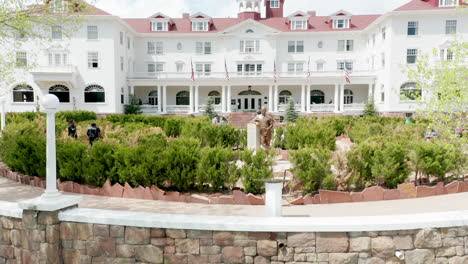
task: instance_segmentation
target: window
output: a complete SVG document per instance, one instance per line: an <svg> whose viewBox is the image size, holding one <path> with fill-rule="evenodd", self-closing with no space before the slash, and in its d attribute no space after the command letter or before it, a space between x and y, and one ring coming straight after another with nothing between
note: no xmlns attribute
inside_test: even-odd
<svg viewBox="0 0 468 264"><path fill-rule="evenodd" d="M373 34L372 39L372 46L375 46L376 42L376 34Z"/></svg>
<svg viewBox="0 0 468 264"><path fill-rule="evenodd" d="M440 49L440 59L443 60L452 60L454 59L454 55L453 51L452 51L449 49Z"/></svg>
<svg viewBox="0 0 468 264"><path fill-rule="evenodd" d="M24 84L20 84L22 85L17 85L17 86L13 88L13 102L18 102L29 103L34 102L34 90L31 86Z"/></svg>
<svg viewBox="0 0 468 264"><path fill-rule="evenodd" d="M123 45L124 33L122 32L120 32L120 45Z"/></svg>
<svg viewBox="0 0 468 264"><path fill-rule="evenodd" d="M345 89L344 92L344 104L353 104L353 94L352 90L349 89Z"/></svg>
<svg viewBox="0 0 468 264"><path fill-rule="evenodd" d="M180 62L176 63L176 68L177 72L183 72L184 68L184 63Z"/></svg>
<svg viewBox="0 0 468 264"><path fill-rule="evenodd" d="M417 84L414 82L405 82L400 88L400 99L406 101L413 101L420 100L422 94L422 90L417 88Z"/></svg>
<svg viewBox="0 0 468 264"><path fill-rule="evenodd" d="M158 55L162 55L164 53L163 42L156 42L156 54Z"/></svg>
<svg viewBox="0 0 468 264"><path fill-rule="evenodd" d="M289 101L287 100L292 97L292 93L291 92L287 90L284 90L279 93L279 104L285 104Z"/></svg>
<svg viewBox="0 0 468 264"><path fill-rule="evenodd" d="M88 68L92 69L96 69L99 68L99 56L98 52L88 52Z"/></svg>
<svg viewBox="0 0 468 264"><path fill-rule="evenodd" d="M104 103L105 101L105 92L103 87L99 85L89 85L89 86L85 88L85 103Z"/></svg>
<svg viewBox="0 0 468 264"><path fill-rule="evenodd" d="M148 101L149 105L158 105L158 92L156 91L151 91L148 96Z"/></svg>
<svg viewBox="0 0 468 264"><path fill-rule="evenodd" d="M49 94L51 94L56 95L61 103L70 103L70 95L69 88L63 85L55 85L49 88Z"/></svg>
<svg viewBox="0 0 468 264"><path fill-rule="evenodd" d="M291 53L303 53L304 51L304 41L288 41L288 52Z"/></svg>
<svg viewBox="0 0 468 264"><path fill-rule="evenodd" d="M176 105L189 105L190 103L190 95L189 91L182 91L176 94Z"/></svg>
<svg viewBox="0 0 468 264"><path fill-rule="evenodd" d="M121 71L124 71L124 58L122 57L120 57L120 65Z"/></svg>
<svg viewBox="0 0 468 264"><path fill-rule="evenodd" d="M323 47L323 41L319 41L317 44L317 47L320 49L324 48Z"/></svg>
<svg viewBox="0 0 468 264"><path fill-rule="evenodd" d="M416 63L417 57L417 49L407 49L407 62L408 64L412 64Z"/></svg>
<svg viewBox="0 0 468 264"><path fill-rule="evenodd" d="M127 47L130 51L131 46L130 37L127 37Z"/></svg>
<svg viewBox="0 0 468 264"><path fill-rule="evenodd" d="M383 85L381 85L381 91L380 102L383 103L385 102L385 86Z"/></svg>
<svg viewBox="0 0 468 264"><path fill-rule="evenodd" d="M288 73L303 73L304 71L304 63L300 62L291 62L293 63L288 63Z"/></svg>
<svg viewBox="0 0 468 264"><path fill-rule="evenodd" d="M385 53L382 53L381 56L381 64L382 68L385 68L386 64L386 62Z"/></svg>
<svg viewBox="0 0 468 264"><path fill-rule="evenodd" d="M98 27L94 25L90 26L87 26L87 36L88 40L97 40L98 38Z"/></svg>
<svg viewBox="0 0 468 264"><path fill-rule="evenodd" d="M152 31L168 31L168 22L167 22L161 21L163 22L152 22Z"/></svg>
<svg viewBox="0 0 468 264"><path fill-rule="evenodd" d="M177 50L180 51L183 49L182 43L179 42L177 45Z"/></svg>
<svg viewBox="0 0 468 264"><path fill-rule="evenodd" d="M386 38L386 29L384 26L381 30L382 38L384 41Z"/></svg>
<svg viewBox="0 0 468 264"><path fill-rule="evenodd" d="M150 54L155 54L155 47L154 42L147 42L147 53Z"/></svg>
<svg viewBox="0 0 468 264"><path fill-rule="evenodd" d="M52 39L55 40L62 40L62 27L60 26L53 26L51 27Z"/></svg>
<svg viewBox="0 0 468 264"><path fill-rule="evenodd" d="M163 72L164 70L164 64L162 63L148 63L148 72L150 73L159 72Z"/></svg>
<svg viewBox="0 0 468 264"><path fill-rule="evenodd" d="M200 22L192 22L192 31L208 31L208 23L207 21L204 21Z"/></svg>
<svg viewBox="0 0 468 264"><path fill-rule="evenodd" d="M197 63L195 66L197 72L199 76L202 75L209 76L211 72L211 64L209 64Z"/></svg>
<svg viewBox="0 0 468 264"><path fill-rule="evenodd" d="M336 29L344 29L349 28L349 19L334 19L333 24L333 28Z"/></svg>
<svg viewBox="0 0 468 264"><path fill-rule="evenodd" d="M324 104L325 102L325 93L323 91L319 90L312 90L310 96L310 104Z"/></svg>
<svg viewBox="0 0 468 264"><path fill-rule="evenodd" d="M122 86L121 91L121 103L122 105L125 104L125 98L124 89Z"/></svg>
<svg viewBox="0 0 468 264"><path fill-rule="evenodd" d="M19 67L26 67L28 65L27 62L27 53L25 52L16 52L16 66Z"/></svg>
<svg viewBox="0 0 468 264"><path fill-rule="evenodd" d="M306 30L307 28L307 21L305 20L292 20L291 23L291 30Z"/></svg>
<svg viewBox="0 0 468 264"><path fill-rule="evenodd" d="M240 51L244 53L256 53L260 52L260 40L243 40L241 41L240 42Z"/></svg>
<svg viewBox="0 0 468 264"><path fill-rule="evenodd" d="M270 8L279 8L280 6L280 0L270 0Z"/></svg>
<svg viewBox="0 0 468 264"><path fill-rule="evenodd" d="M457 31L457 20L447 20L446 23L446 34L455 34Z"/></svg>
<svg viewBox="0 0 468 264"><path fill-rule="evenodd" d="M316 63L317 71L319 72L323 72L324 70L324 63L322 62L318 62Z"/></svg>
<svg viewBox="0 0 468 264"><path fill-rule="evenodd" d="M439 7L444 7L457 6L458 4L458 0L439 0Z"/></svg>
<svg viewBox="0 0 468 264"><path fill-rule="evenodd" d="M352 71L353 69L353 62L351 61L337 61L337 70L341 71L345 69L345 66L348 71Z"/></svg>
<svg viewBox="0 0 468 264"><path fill-rule="evenodd" d="M408 23L407 35L409 36L414 36L418 35L419 31L419 22L417 21L411 21L409 22Z"/></svg>
<svg viewBox="0 0 468 264"><path fill-rule="evenodd" d="M237 67L238 74L241 75L247 76L252 75L261 75L263 67L263 65L261 64L238 64Z"/></svg>
<svg viewBox="0 0 468 264"><path fill-rule="evenodd" d="M344 52L349 52L353 51L354 41L352 40L338 40L338 51Z"/></svg>
<svg viewBox="0 0 468 264"><path fill-rule="evenodd" d="M248 34L253 33L255 32L251 29L248 29L248 31L247 29L245 33Z"/></svg>
<svg viewBox="0 0 468 264"><path fill-rule="evenodd" d="M217 91L210 91L208 95L209 99L212 99L215 105L220 105L221 103L221 94Z"/></svg>
<svg viewBox="0 0 468 264"><path fill-rule="evenodd" d="M50 53L48 54L48 58L49 66L64 66L68 64L68 55L69 54L57 52L59 53Z"/></svg>
<svg viewBox="0 0 468 264"><path fill-rule="evenodd" d="M211 54L211 42L196 42L196 53L199 54L204 54L206 55Z"/></svg>

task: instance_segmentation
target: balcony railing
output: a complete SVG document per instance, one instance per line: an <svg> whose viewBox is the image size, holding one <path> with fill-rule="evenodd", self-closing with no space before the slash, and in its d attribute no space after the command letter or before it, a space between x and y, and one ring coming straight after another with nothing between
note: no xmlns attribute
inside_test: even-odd
<svg viewBox="0 0 468 264"><path fill-rule="evenodd" d="M311 104L310 107L310 112L317 113L325 113L334 112L335 108L335 105L333 104Z"/></svg>
<svg viewBox="0 0 468 264"><path fill-rule="evenodd" d="M278 111L281 112L286 112L286 110L288 106L289 105L283 104L279 105L278 106ZM301 111L301 105L299 104L295 104L295 110L298 111L296 112Z"/></svg>
<svg viewBox="0 0 468 264"><path fill-rule="evenodd" d="M221 112L222 110L222 105L213 105L214 111L217 112ZM206 105L199 105L199 107L198 108L200 112L204 112L206 108Z"/></svg>
<svg viewBox="0 0 468 264"><path fill-rule="evenodd" d="M179 80L184 79L191 80L191 72L134 72L127 75L128 79L175 79ZM243 79L247 78L262 79L275 79L275 72L230 72L229 75L230 79ZM209 73L195 73L195 80L226 79L226 72L211 72ZM276 72L276 78L281 79L296 78L307 78L307 72ZM315 71L310 73L310 78L319 77L336 77L343 76L343 71L327 71L317 72ZM357 77L373 75L373 73L369 71L354 71L350 73L351 77Z"/></svg>
<svg viewBox="0 0 468 264"><path fill-rule="evenodd" d="M169 113L188 113L190 109L190 106L188 105L167 105L166 108L166 112Z"/></svg>
<svg viewBox="0 0 468 264"><path fill-rule="evenodd" d="M31 72L34 73L65 73L69 74L77 72L76 66L72 65L49 65L45 66L38 66L34 68Z"/></svg>
<svg viewBox="0 0 468 264"><path fill-rule="evenodd" d="M363 111L365 107L365 104L363 103L357 103L353 104L346 104L344 105L344 109L345 113L347 111Z"/></svg>

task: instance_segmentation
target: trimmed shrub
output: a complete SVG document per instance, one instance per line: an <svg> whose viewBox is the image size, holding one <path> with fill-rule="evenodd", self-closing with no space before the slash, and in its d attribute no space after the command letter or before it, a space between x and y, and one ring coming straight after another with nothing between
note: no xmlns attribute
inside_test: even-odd
<svg viewBox="0 0 468 264"><path fill-rule="evenodd" d="M163 129L167 136L172 137L177 137L180 135L182 126L183 124L182 120L176 119L167 119L164 125Z"/></svg>
<svg viewBox="0 0 468 264"><path fill-rule="evenodd" d="M275 129L273 144L273 147L276 148L285 149L285 142L284 138L285 130L283 127L279 127Z"/></svg>
<svg viewBox="0 0 468 264"><path fill-rule="evenodd" d="M374 180L371 168L372 164L372 158L377 148L379 148L375 142L365 142L365 143L354 145L351 150L348 154L347 158L348 162L348 168L352 174L352 178L351 182L356 185L357 189L363 189L370 186L374 184Z"/></svg>
<svg viewBox="0 0 468 264"><path fill-rule="evenodd" d="M114 153L117 148L117 144L108 142L100 141L96 141L86 154L83 161L83 175L85 179L85 183L96 186L100 187L104 184L107 179L110 179L113 183L117 182L115 162Z"/></svg>
<svg viewBox="0 0 468 264"><path fill-rule="evenodd" d="M88 145L72 139L71 138L66 140L60 141L57 142L57 154L58 176L62 181L73 181L79 183L87 183L84 177L84 170L83 161L86 155Z"/></svg>
<svg viewBox="0 0 468 264"><path fill-rule="evenodd" d="M407 151L402 145L392 142L387 143L389 144L385 144L383 148L375 149L374 154L371 160L371 168L372 174L374 179L379 180L383 180L386 187L391 188L395 188L406 180L409 173L408 167L405 161L407 157Z"/></svg>
<svg viewBox="0 0 468 264"><path fill-rule="evenodd" d="M218 147L214 148L205 148L201 149L201 158L197 170L197 181L200 185L200 187L206 184L210 185L211 189L215 191L222 189L226 187L233 187L237 180L236 173L237 168L235 161L236 155L231 150L223 148Z"/></svg>
<svg viewBox="0 0 468 264"><path fill-rule="evenodd" d="M97 120L97 116L95 112L87 111L60 111L62 112L58 112L56 116L57 120L64 120L65 122L69 122L70 120L74 120L77 122L82 122L86 121Z"/></svg>
<svg viewBox="0 0 468 264"><path fill-rule="evenodd" d="M257 194L264 192L264 182L259 181L259 180L272 178L273 176L272 168L273 162L271 155L266 151L260 148L254 155L254 151L248 150L244 151L241 155L241 159L244 163L242 167L238 171L242 180L245 191L250 193Z"/></svg>
<svg viewBox="0 0 468 264"><path fill-rule="evenodd" d="M415 160L412 162L418 162L420 171L428 177L437 177L439 181L444 181L447 174L455 170L457 166L457 161L459 161L461 156L462 156L459 150L458 150L452 146L440 142L438 143L422 141L414 145L414 151L416 155L414 156Z"/></svg>
<svg viewBox="0 0 468 264"><path fill-rule="evenodd" d="M295 124L290 124L286 126L285 141L286 149L295 150L303 148L326 148L330 150L334 150L336 146L335 140L336 132L331 127L322 125L323 121L317 121L316 119L306 118L299 118Z"/></svg>

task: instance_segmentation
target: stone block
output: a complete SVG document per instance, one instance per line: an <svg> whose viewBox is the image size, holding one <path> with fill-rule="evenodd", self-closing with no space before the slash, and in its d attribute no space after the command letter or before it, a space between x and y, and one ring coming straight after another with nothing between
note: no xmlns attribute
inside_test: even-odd
<svg viewBox="0 0 468 264"><path fill-rule="evenodd" d="M166 255L165 258L164 263L167 264L188 264L188 256L186 255Z"/></svg>
<svg viewBox="0 0 468 264"><path fill-rule="evenodd" d="M58 185L58 189L63 192L73 193L73 182L69 181L65 181L67 182L60 182Z"/></svg>
<svg viewBox="0 0 468 264"><path fill-rule="evenodd" d="M124 244L120 245L117 245L116 248L116 253L117 257L129 258L133 258L135 255L135 246L131 245Z"/></svg>
<svg viewBox="0 0 468 264"><path fill-rule="evenodd" d="M444 247L457 246L462 246L464 245L464 241L463 237L458 237L454 238L445 238L442 240L443 244Z"/></svg>
<svg viewBox="0 0 468 264"><path fill-rule="evenodd" d="M437 248L435 249L435 253L436 257L450 257L455 256L457 255L456 251L456 247L452 246L454 247L445 247Z"/></svg>
<svg viewBox="0 0 468 264"><path fill-rule="evenodd" d="M352 192L350 193L352 201L353 202L363 202L364 200L364 198L361 192Z"/></svg>
<svg viewBox="0 0 468 264"><path fill-rule="evenodd" d="M9 245L0 245L0 259L3 258L10 258L10 259L14 258L14 247Z"/></svg>
<svg viewBox="0 0 468 264"><path fill-rule="evenodd" d="M39 255L39 251L35 251L23 250L21 252L21 259L22 263L39 263L40 258Z"/></svg>
<svg viewBox="0 0 468 264"><path fill-rule="evenodd" d="M116 242L114 238L104 237L100 237L95 241L87 241L86 248L87 255L94 257L116 257Z"/></svg>
<svg viewBox="0 0 468 264"><path fill-rule="evenodd" d="M175 239L175 241L176 253L191 254L198 254L200 253L200 249L199 240L197 239Z"/></svg>
<svg viewBox="0 0 468 264"><path fill-rule="evenodd" d="M10 245L11 243L10 234L10 230L4 229L0 229L0 245Z"/></svg>
<svg viewBox="0 0 468 264"><path fill-rule="evenodd" d="M414 248L413 239L411 235L398 235L400 236L395 236L393 237L393 241L396 250L407 250L412 249Z"/></svg>
<svg viewBox="0 0 468 264"><path fill-rule="evenodd" d="M460 187L460 183L458 181L454 181L456 182L453 182L445 186L445 189L448 194L452 194L460 192L461 188Z"/></svg>
<svg viewBox="0 0 468 264"><path fill-rule="evenodd" d="M434 263L435 260L435 256L433 250L429 249L417 249L413 250L407 251L405 253L405 259L406 263L417 264L427 264Z"/></svg>
<svg viewBox="0 0 468 264"><path fill-rule="evenodd" d="M46 242L49 243L59 243L60 241L60 226L58 225L48 225L46 228L45 234L46 236Z"/></svg>
<svg viewBox="0 0 468 264"><path fill-rule="evenodd" d="M315 233L288 233L287 236L287 243L288 247L315 247Z"/></svg>
<svg viewBox="0 0 468 264"><path fill-rule="evenodd" d="M226 246L233 245L234 243L234 236L232 232L214 232L213 234L213 238L215 245Z"/></svg>
<svg viewBox="0 0 468 264"><path fill-rule="evenodd" d="M254 264L270 264L270 260L267 258L263 256L256 256L254 259Z"/></svg>
<svg viewBox="0 0 468 264"><path fill-rule="evenodd" d="M60 225L60 238L63 240L73 240L77 238L76 233L76 225L75 223L65 222L61 222Z"/></svg>
<svg viewBox="0 0 468 264"><path fill-rule="evenodd" d="M193 194L191 196L187 198L187 202L190 203L195 203L208 204L210 203L210 199L207 197L201 195Z"/></svg>
<svg viewBox="0 0 468 264"><path fill-rule="evenodd" d="M191 264L204 264L208 263L209 256L192 255L188 255L188 263Z"/></svg>
<svg viewBox="0 0 468 264"><path fill-rule="evenodd" d="M289 203L292 205L303 205L304 203L304 197L300 196L302 197L300 197L296 199Z"/></svg>
<svg viewBox="0 0 468 264"><path fill-rule="evenodd" d="M62 251L63 255L63 263L70 264L79 264L83 263L80 261L80 252L79 250L69 249L65 249Z"/></svg>
<svg viewBox="0 0 468 264"><path fill-rule="evenodd" d="M106 225L94 224L93 228L94 236L105 237L109 237L110 235L110 229L109 225Z"/></svg>
<svg viewBox="0 0 468 264"><path fill-rule="evenodd" d="M77 239L80 240L90 240L93 236L93 224L87 224L79 223L76 225L77 231Z"/></svg>
<svg viewBox="0 0 468 264"><path fill-rule="evenodd" d="M315 204L315 200L314 197L307 195L303 197L303 203L304 205Z"/></svg>
<svg viewBox="0 0 468 264"><path fill-rule="evenodd" d="M110 228L110 237L119 238L124 238L125 236L125 227L123 226L119 226L111 225Z"/></svg>
<svg viewBox="0 0 468 264"><path fill-rule="evenodd" d="M14 222L12 218L8 217L0 217L0 223L3 229L13 229L14 227Z"/></svg>
<svg viewBox="0 0 468 264"><path fill-rule="evenodd" d="M247 205L249 204L249 202L246 194L239 190L234 190L233 193L233 197L234 201L236 204Z"/></svg>
<svg viewBox="0 0 468 264"><path fill-rule="evenodd" d="M320 198L320 203L324 204L333 203L347 203L352 202L351 196L349 192L339 192L335 191L319 190Z"/></svg>
<svg viewBox="0 0 468 264"><path fill-rule="evenodd" d="M316 240L316 251L319 253L323 252L332 253L344 253L348 251L349 245L349 240L346 234L347 233L317 233Z"/></svg>
<svg viewBox="0 0 468 264"><path fill-rule="evenodd" d="M61 255L60 251L59 244L50 244L44 243L40 245L40 258L41 262L49 264L60 264L62 263L61 259Z"/></svg>
<svg viewBox="0 0 468 264"><path fill-rule="evenodd" d="M350 242L350 247L349 251L352 252L366 252L370 251L371 245L371 238L367 237L358 237L354 238L351 238L349 242Z"/></svg>
<svg viewBox="0 0 468 264"><path fill-rule="evenodd" d="M221 254L219 255L209 255L208 258L208 263L221 263L222 261L222 256Z"/></svg>
<svg viewBox="0 0 468 264"><path fill-rule="evenodd" d="M250 193L247 195L247 199L250 205L264 205L265 203L264 198L254 195Z"/></svg>
<svg viewBox="0 0 468 264"><path fill-rule="evenodd" d="M243 248L241 247L227 246L222 249L222 262L225 263L243 263L243 259L244 257L243 252Z"/></svg>
<svg viewBox="0 0 468 264"><path fill-rule="evenodd" d="M189 230L185 233L187 233L187 238L212 238L213 234L213 232L212 231L196 230Z"/></svg>
<svg viewBox="0 0 468 264"><path fill-rule="evenodd" d="M200 254L203 255L216 255L221 253L221 247L217 246L200 246ZM249 248L244 248L244 253L247 249ZM245 254L248 255L250 254Z"/></svg>
<svg viewBox="0 0 468 264"><path fill-rule="evenodd" d="M162 238L166 237L166 233L164 229L158 228L152 228L150 232L151 239L152 238Z"/></svg>
<svg viewBox="0 0 468 264"><path fill-rule="evenodd" d="M122 198L132 199L136 199L137 198L135 194L134 190L127 182L124 184L123 195L122 193Z"/></svg>
<svg viewBox="0 0 468 264"><path fill-rule="evenodd" d="M210 204L235 204L235 202L233 196L220 196L218 197L211 197L210 200Z"/></svg>
<svg viewBox="0 0 468 264"><path fill-rule="evenodd" d="M58 212L39 212L38 219L38 224L45 225L54 225L59 223L58 214Z"/></svg>
<svg viewBox="0 0 468 264"><path fill-rule="evenodd" d="M164 200L166 201L181 202L186 202L186 197L182 195L178 192L166 192L164 196Z"/></svg>
<svg viewBox="0 0 468 264"><path fill-rule="evenodd" d="M29 229L37 229L38 211L24 210L23 213L22 224L23 222L24 228Z"/></svg>
<svg viewBox="0 0 468 264"><path fill-rule="evenodd" d="M448 259L446 258L441 257L443 258L438 257L440 258L436 258L435 260L435 264L449 264Z"/></svg>
<svg viewBox="0 0 468 264"><path fill-rule="evenodd" d="M435 229L424 229L426 230L421 230L416 233L415 237L414 244L416 248L438 248L442 246L442 240L440 231Z"/></svg>
<svg viewBox="0 0 468 264"><path fill-rule="evenodd" d="M255 247L257 243L257 241L255 240L234 240L233 244L234 246L247 247Z"/></svg>
<svg viewBox="0 0 468 264"><path fill-rule="evenodd" d="M434 196L436 195L436 189L431 187L425 186L418 186L416 189L416 197L418 198Z"/></svg>
<svg viewBox="0 0 468 264"><path fill-rule="evenodd" d="M384 200L395 200L400 199L400 190L396 189L385 189L384 192Z"/></svg>
<svg viewBox="0 0 468 264"><path fill-rule="evenodd" d="M384 200L384 190L382 187L378 186L375 186L367 188L363 191L362 190L362 195L364 199L364 201L379 201Z"/></svg>
<svg viewBox="0 0 468 264"><path fill-rule="evenodd" d="M316 252L316 248L314 247L297 247L294 249L295 253L311 253Z"/></svg>
<svg viewBox="0 0 468 264"><path fill-rule="evenodd" d="M416 198L416 188L414 183L409 183L411 184L399 184L398 187L399 192L400 190L400 195L401 199Z"/></svg>
<svg viewBox="0 0 468 264"><path fill-rule="evenodd" d="M372 238L371 243L371 248L372 256L374 256L382 258L389 258L393 256L394 256L395 250L395 246L392 237L386 236L382 236L384 237L380 237Z"/></svg>
<svg viewBox="0 0 468 264"><path fill-rule="evenodd" d="M358 253L330 253L329 256L329 264L356 264L358 263L359 255Z"/></svg>
<svg viewBox="0 0 468 264"><path fill-rule="evenodd" d="M46 237L45 232L44 230L29 230L29 238L31 242L44 243L46 241Z"/></svg>
<svg viewBox="0 0 468 264"><path fill-rule="evenodd" d="M179 239L186 238L186 232L185 230L177 229L166 229L166 236L169 238Z"/></svg>
<svg viewBox="0 0 468 264"><path fill-rule="evenodd" d="M138 246L135 248L135 252L136 260L140 262L155 263L163 263L163 252L161 248L153 246Z"/></svg>
<svg viewBox="0 0 468 264"><path fill-rule="evenodd" d="M272 239L272 233L266 232L248 232L248 239L261 240L267 240Z"/></svg>
<svg viewBox="0 0 468 264"><path fill-rule="evenodd" d="M126 227L125 232L125 243L135 245L142 245L149 244L150 242L150 229L148 228L130 227Z"/></svg>
<svg viewBox="0 0 468 264"><path fill-rule="evenodd" d="M468 256L464 256L462 257L456 256L458 257L453 257L449 259L449 264L467 264L468 262Z"/></svg>
<svg viewBox="0 0 468 264"><path fill-rule="evenodd" d="M156 186L155 187L154 185L150 187L150 191L152 195L154 201L155 200L163 200L164 198L164 196L165 192Z"/></svg>
<svg viewBox="0 0 468 264"><path fill-rule="evenodd" d="M257 254L261 256L268 257L274 256L278 254L278 246L277 241L263 240L259 240L261 241L257 241Z"/></svg>

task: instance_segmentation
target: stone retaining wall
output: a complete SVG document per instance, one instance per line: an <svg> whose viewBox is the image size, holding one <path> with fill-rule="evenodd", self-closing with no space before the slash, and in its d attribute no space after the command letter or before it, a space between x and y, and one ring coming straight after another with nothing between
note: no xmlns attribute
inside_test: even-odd
<svg viewBox="0 0 468 264"><path fill-rule="evenodd" d="M0 264L39 263L54 264L58 263L73 264L110 263L163 263L186 264L209 263L300 264L310 263L331 264L395 264L399 263L420 264L468 264L468 227L376 232L324 233L283 233L229 232L144 228L82 223L60 222L56 212L23 211L23 219L18 219L0 216ZM401 254L402 259L395 257L396 253Z"/></svg>

